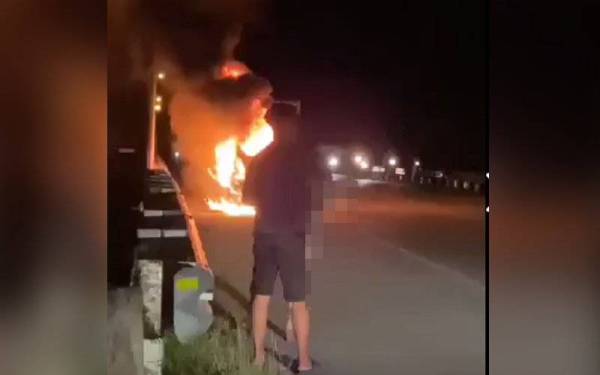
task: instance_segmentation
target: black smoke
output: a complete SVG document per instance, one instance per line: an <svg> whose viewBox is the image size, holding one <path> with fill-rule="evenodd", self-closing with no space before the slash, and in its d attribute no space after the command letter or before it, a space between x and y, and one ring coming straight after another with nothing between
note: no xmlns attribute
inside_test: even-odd
<svg viewBox="0 0 600 375"><path fill-rule="evenodd" d="M183 0L146 0L140 6L140 14L144 27L153 39L154 48L171 60L180 70L183 75L188 76L209 72L216 67L233 58L234 50L239 41L243 25L256 19L261 0L205 0L201 1Z"/></svg>
<svg viewBox="0 0 600 375"><path fill-rule="evenodd" d="M250 98L264 97L269 95L272 91L272 87L268 80L253 74L246 74L236 79L222 79L210 80L200 87L199 93L205 97L209 102L225 104L238 102Z"/></svg>

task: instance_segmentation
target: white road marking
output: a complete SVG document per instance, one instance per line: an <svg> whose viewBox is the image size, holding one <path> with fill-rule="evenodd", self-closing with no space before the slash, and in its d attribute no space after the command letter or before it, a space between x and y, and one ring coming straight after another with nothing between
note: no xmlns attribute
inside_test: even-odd
<svg viewBox="0 0 600 375"><path fill-rule="evenodd" d="M144 210L143 213L144 213L144 217L159 217L163 216L163 211L161 210Z"/></svg>
<svg viewBox="0 0 600 375"><path fill-rule="evenodd" d="M153 217L172 216L182 216L183 212L179 210L144 210L144 216L147 217Z"/></svg>
<svg viewBox="0 0 600 375"><path fill-rule="evenodd" d="M167 229L162 231L162 234L164 238L178 238L187 237L187 229Z"/></svg>
<svg viewBox="0 0 600 375"><path fill-rule="evenodd" d="M150 238L160 238L161 236L161 229L138 228L137 231L137 236L139 239Z"/></svg>
<svg viewBox="0 0 600 375"><path fill-rule="evenodd" d="M137 236L139 239L156 238L182 238L187 237L187 229L169 229L147 228L137 228Z"/></svg>

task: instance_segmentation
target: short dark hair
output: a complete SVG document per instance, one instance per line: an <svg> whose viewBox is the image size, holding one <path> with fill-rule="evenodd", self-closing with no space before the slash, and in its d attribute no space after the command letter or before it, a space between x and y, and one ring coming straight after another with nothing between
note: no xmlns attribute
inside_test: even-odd
<svg viewBox="0 0 600 375"><path fill-rule="evenodd" d="M276 103L272 105L267 114L267 121L272 120L270 121L276 122L279 120L298 120L299 115L296 107L290 104L282 103Z"/></svg>

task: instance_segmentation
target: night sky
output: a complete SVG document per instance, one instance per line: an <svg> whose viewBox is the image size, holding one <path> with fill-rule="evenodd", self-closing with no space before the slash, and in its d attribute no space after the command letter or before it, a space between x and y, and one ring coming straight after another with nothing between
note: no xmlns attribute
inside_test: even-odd
<svg viewBox="0 0 600 375"><path fill-rule="evenodd" d="M330 143L358 142L381 150L394 146L405 156L420 156L426 166L434 168L483 169L486 155L485 142L487 122L485 116L486 76L486 35L487 19L482 2L444 1L399 1L387 4L380 2L369 7L363 2L289 1L273 1L264 5L260 17L245 27L236 54L237 58L247 63L256 73L269 79L274 86L276 98L302 100L304 125L317 140Z"/></svg>

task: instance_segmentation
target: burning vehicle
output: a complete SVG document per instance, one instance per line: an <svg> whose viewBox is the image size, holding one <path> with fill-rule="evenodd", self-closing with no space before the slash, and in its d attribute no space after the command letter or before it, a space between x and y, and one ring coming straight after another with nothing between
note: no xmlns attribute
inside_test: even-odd
<svg viewBox="0 0 600 375"><path fill-rule="evenodd" d="M210 210L219 211L231 216L255 216L255 208L241 203L243 185L246 173L246 166L250 159L258 154L274 141L274 133L272 128L265 117L272 103L272 99L270 95L270 90L256 90L255 95L247 100L246 123L246 131L241 134L232 135L218 143L214 149L214 155L215 163L213 167L208 169L208 173L218 184L223 189L219 197L209 197L205 199ZM235 85L237 80L243 80L250 75L250 71L241 64L229 64L222 67L222 79Z"/></svg>

